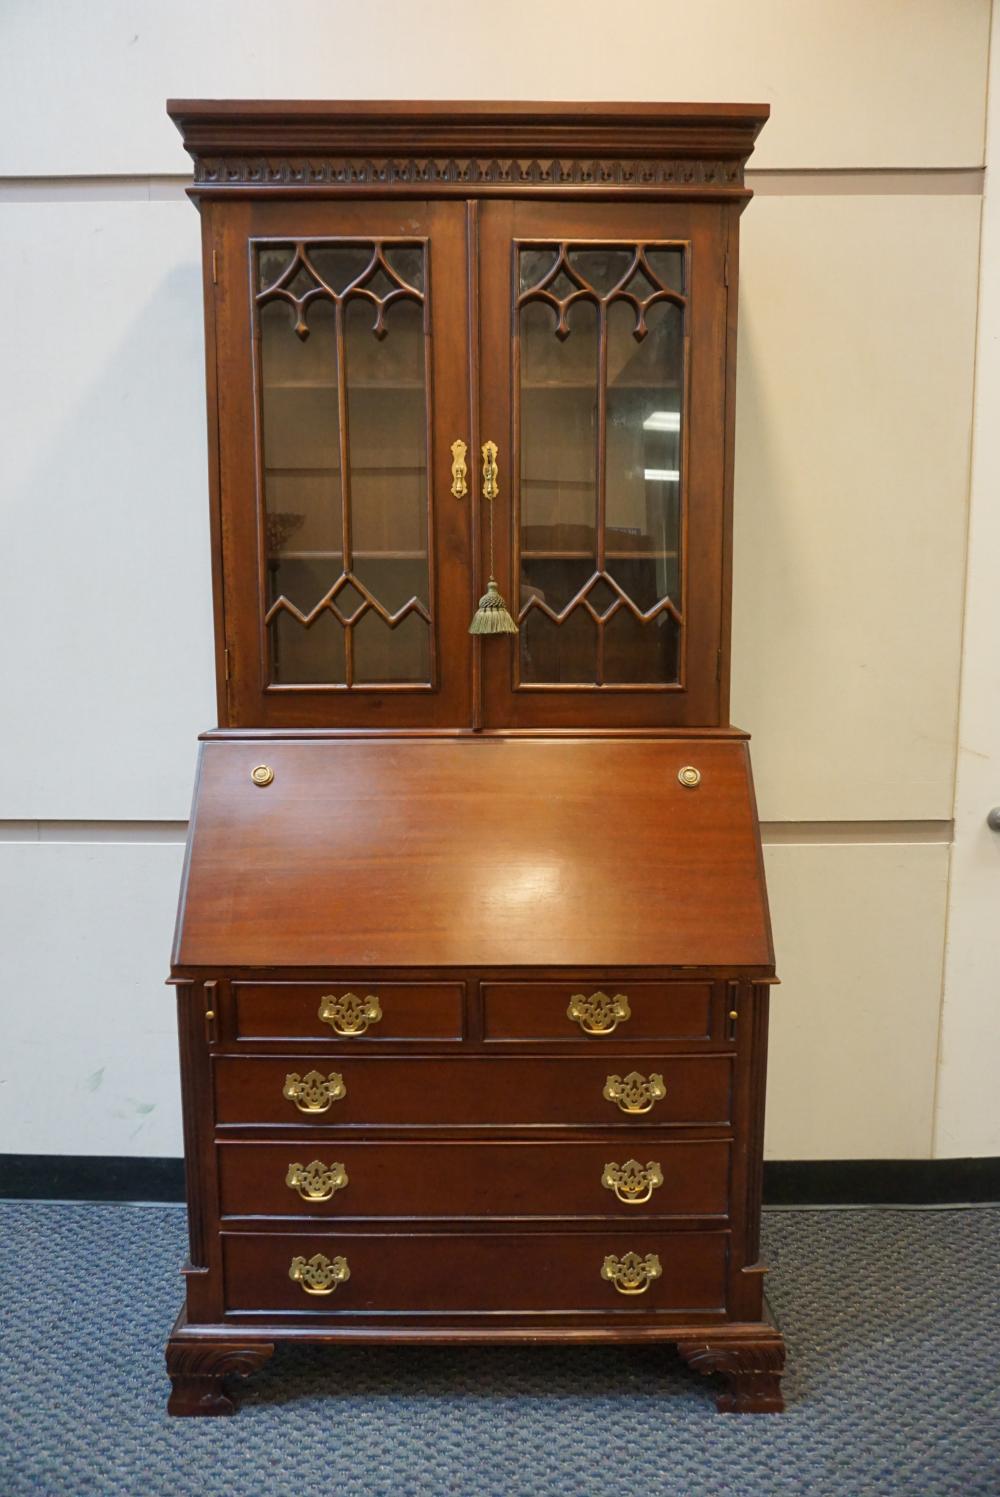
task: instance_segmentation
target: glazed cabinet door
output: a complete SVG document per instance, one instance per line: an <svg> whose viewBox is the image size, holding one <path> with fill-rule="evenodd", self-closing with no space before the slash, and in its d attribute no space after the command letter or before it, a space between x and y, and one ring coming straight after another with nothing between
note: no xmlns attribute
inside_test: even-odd
<svg viewBox="0 0 1000 1497"><path fill-rule="evenodd" d="M246 201L206 214L206 263L215 263L210 299L215 318L219 519L228 724L257 727L435 727L466 723L471 712L471 648L467 628L472 598L470 498L460 463L453 472L452 443L469 440L468 309L464 205L438 202L313 203Z"/></svg>
<svg viewBox="0 0 1000 1497"><path fill-rule="evenodd" d="M567 204L519 201L484 203L480 221L481 439L496 442L499 492L494 504L495 575L520 632L482 641L486 724L495 727L633 727L719 722L725 535L727 299L725 280L726 209L717 205ZM481 569L490 572L488 511L484 516Z"/></svg>

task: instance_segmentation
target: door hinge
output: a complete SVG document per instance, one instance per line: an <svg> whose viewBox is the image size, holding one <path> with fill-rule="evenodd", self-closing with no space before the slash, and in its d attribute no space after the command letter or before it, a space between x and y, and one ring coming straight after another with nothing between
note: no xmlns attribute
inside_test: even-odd
<svg viewBox="0 0 1000 1497"><path fill-rule="evenodd" d="M218 249L213 246L212 255L212 279L213 285L218 283Z"/></svg>
<svg viewBox="0 0 1000 1497"><path fill-rule="evenodd" d="M730 282L730 253L727 245L724 260L724 284L728 289Z"/></svg>
<svg viewBox="0 0 1000 1497"><path fill-rule="evenodd" d="M227 647L224 651L224 678L227 683L230 678L230 652Z"/></svg>
<svg viewBox="0 0 1000 1497"><path fill-rule="evenodd" d="M716 676L717 682L721 682L722 674L723 655L721 647L717 652L717 663Z"/></svg>

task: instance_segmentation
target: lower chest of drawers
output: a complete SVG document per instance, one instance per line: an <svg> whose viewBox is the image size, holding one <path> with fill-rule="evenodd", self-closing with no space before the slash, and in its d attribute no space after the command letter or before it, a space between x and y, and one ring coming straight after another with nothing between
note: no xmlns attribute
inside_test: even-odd
<svg viewBox="0 0 1000 1497"><path fill-rule="evenodd" d="M220 983L217 1039L210 1067L222 1315L238 1320L256 1314L344 1320L374 1316L725 1314L730 1263L737 1059L729 990L721 983L509 981L380 984L355 978L351 983Z"/></svg>

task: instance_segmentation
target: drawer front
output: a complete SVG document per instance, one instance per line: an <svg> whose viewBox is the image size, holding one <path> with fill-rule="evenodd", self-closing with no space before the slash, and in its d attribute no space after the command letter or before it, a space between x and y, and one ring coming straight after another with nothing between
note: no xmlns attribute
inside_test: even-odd
<svg viewBox="0 0 1000 1497"><path fill-rule="evenodd" d="M560 983L487 983L482 986L485 1040L573 1040L593 1045L609 1038L615 1042L635 1040L707 1040L712 1034L712 984L707 982L675 983L639 982L609 978L600 984Z"/></svg>
<svg viewBox="0 0 1000 1497"><path fill-rule="evenodd" d="M382 1040L458 1041L462 1039L464 1027L464 984L407 984L358 981L351 983L232 983L236 1038L240 1040L280 1040L364 1044Z"/></svg>
<svg viewBox="0 0 1000 1497"><path fill-rule="evenodd" d="M328 1218L483 1218L573 1216L608 1216L630 1221L645 1217L725 1215L728 1209L730 1144L723 1141L664 1141L655 1137L608 1142L376 1143L224 1143L219 1146L220 1203L223 1215L306 1216Z"/></svg>
<svg viewBox="0 0 1000 1497"><path fill-rule="evenodd" d="M383 1235L337 1231L329 1233L222 1233L226 1308L229 1313L247 1311L351 1317L397 1312L423 1314L521 1312L721 1312L725 1303L728 1234L721 1232L660 1233L631 1230L625 1224L611 1231L580 1233L403 1234ZM290 1274L297 1258L297 1271L323 1292L309 1292Z"/></svg>
<svg viewBox="0 0 1000 1497"><path fill-rule="evenodd" d="M633 1055L592 1058L442 1058L374 1056L359 1054L219 1057L215 1062L216 1117L219 1125L288 1125L337 1129L347 1125L386 1126L650 1126L687 1124L726 1125L731 1117L732 1061L728 1055L643 1059ZM620 1102L604 1095L607 1090L625 1092ZM284 1093L298 1093L298 1102ZM626 1111L631 1104L643 1111Z"/></svg>

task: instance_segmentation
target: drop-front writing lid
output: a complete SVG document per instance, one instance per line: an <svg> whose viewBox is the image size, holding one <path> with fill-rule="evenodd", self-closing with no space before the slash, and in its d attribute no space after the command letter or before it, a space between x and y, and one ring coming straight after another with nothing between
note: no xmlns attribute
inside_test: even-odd
<svg viewBox="0 0 1000 1497"><path fill-rule="evenodd" d="M746 745L741 740L682 740L601 739L209 740L203 746L175 955L175 967L314 966L346 967L675 966L735 967L757 977L774 969Z"/></svg>

